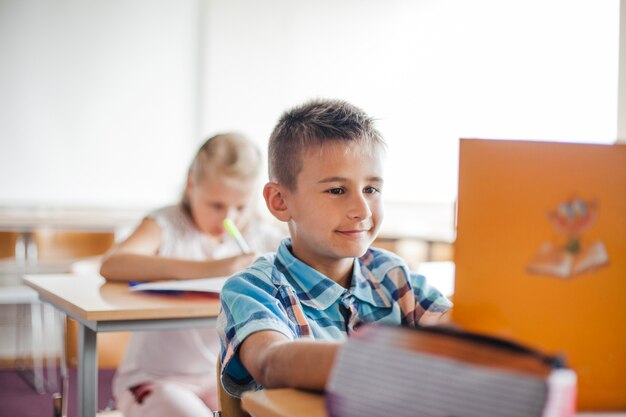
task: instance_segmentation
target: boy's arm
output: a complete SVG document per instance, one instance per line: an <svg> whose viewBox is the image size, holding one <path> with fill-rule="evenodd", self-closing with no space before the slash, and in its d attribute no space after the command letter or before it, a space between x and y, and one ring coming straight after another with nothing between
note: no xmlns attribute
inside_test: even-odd
<svg viewBox="0 0 626 417"><path fill-rule="evenodd" d="M275 331L267 330L253 333L243 341L239 353L241 362L256 381L265 388L291 387L318 390L323 390L329 378L330 372L338 350L341 345L341 342L328 342L300 339L292 342L284 335Z"/></svg>
<svg viewBox="0 0 626 417"><path fill-rule="evenodd" d="M111 280L128 281L162 280L167 279L187 279L229 275L250 265L255 258L256 254L248 254L217 260L199 261L165 258L156 255L161 242L161 230L159 225L153 220L145 218L135 231L125 240L115 246L104 256L100 271L104 277Z"/></svg>

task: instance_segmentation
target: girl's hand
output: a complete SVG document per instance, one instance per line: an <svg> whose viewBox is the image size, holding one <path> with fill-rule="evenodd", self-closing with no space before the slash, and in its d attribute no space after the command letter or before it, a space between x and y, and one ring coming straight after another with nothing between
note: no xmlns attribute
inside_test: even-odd
<svg viewBox="0 0 626 417"><path fill-rule="evenodd" d="M228 276L238 272L250 266L259 255L256 253L247 253L217 260L207 261L207 269L211 272L216 272L218 276Z"/></svg>

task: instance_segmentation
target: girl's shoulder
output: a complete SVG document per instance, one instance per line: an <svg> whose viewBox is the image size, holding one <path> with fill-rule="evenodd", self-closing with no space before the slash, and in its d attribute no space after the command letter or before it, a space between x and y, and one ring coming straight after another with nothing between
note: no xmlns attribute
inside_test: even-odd
<svg viewBox="0 0 626 417"><path fill-rule="evenodd" d="M148 213L146 217L155 219L166 218L177 218L185 215L183 209L181 205L168 205L170 206L165 206L155 209Z"/></svg>
<svg viewBox="0 0 626 417"><path fill-rule="evenodd" d="M146 217L156 222L162 230L164 234L181 235L192 235L196 233L196 229L189 216L181 205L172 205L159 208L149 213Z"/></svg>

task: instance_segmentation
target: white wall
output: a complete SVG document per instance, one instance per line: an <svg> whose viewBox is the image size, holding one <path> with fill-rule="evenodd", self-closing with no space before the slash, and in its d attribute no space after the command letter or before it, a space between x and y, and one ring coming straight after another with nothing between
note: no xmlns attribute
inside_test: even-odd
<svg viewBox="0 0 626 417"><path fill-rule="evenodd" d="M198 141L197 108L198 70L196 66L198 41L198 16L201 2L197 0L168 1L160 0L104 1L2 0L0 8L0 204L69 206L150 207L178 197L187 165Z"/></svg>
<svg viewBox="0 0 626 417"><path fill-rule="evenodd" d="M314 96L340 97L356 103L377 119L390 146L384 195L388 202L452 202L456 199L458 138L463 137L546 140L609 143L615 141L617 120L618 0L528 0L520 3L497 0L448 0L426 1L402 0L329 0L307 1L275 0L208 0L203 51L205 66L203 129L207 131L238 127L265 142L282 110Z"/></svg>
<svg viewBox="0 0 626 417"><path fill-rule="evenodd" d="M393 0L263 0L89 0L1 0L0 11L0 204L129 206L152 207L177 198L191 154L205 136L222 130L241 129L264 148L271 129L283 109L315 96L345 97L380 119L380 126L390 145L386 191L387 199L452 203L456 197L458 137L487 137L611 142L616 139L617 112L618 0L530 0L513 4L496 0L443 0L433 1Z"/></svg>

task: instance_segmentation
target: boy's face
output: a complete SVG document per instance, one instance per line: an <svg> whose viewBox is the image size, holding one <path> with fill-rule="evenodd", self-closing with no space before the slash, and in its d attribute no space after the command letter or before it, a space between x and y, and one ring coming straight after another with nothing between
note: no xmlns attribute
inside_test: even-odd
<svg viewBox="0 0 626 417"><path fill-rule="evenodd" d="M294 256L328 276L334 268L351 268L354 257L362 256L378 234L383 215L381 194L383 178L383 169L382 158L378 149L363 149L363 145L332 142L319 148L311 148L302 154L302 168L297 178L295 190L286 192L285 199L289 218L288 222L293 246Z"/></svg>
<svg viewBox="0 0 626 417"><path fill-rule="evenodd" d="M220 239L225 233L223 222L226 217L230 218L239 228L243 228L248 221L252 212L253 195L256 188L256 181L230 178L223 176L204 178L197 181L189 180L186 191L194 223L200 232Z"/></svg>

